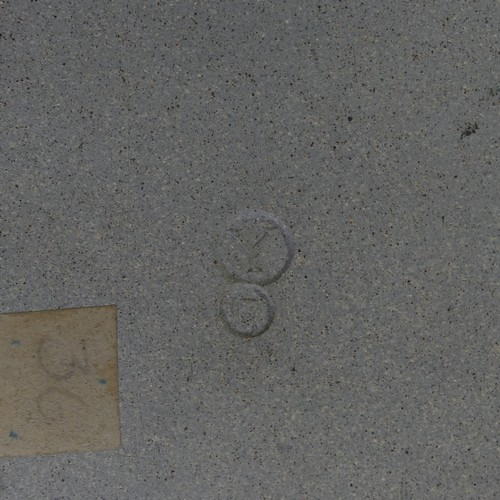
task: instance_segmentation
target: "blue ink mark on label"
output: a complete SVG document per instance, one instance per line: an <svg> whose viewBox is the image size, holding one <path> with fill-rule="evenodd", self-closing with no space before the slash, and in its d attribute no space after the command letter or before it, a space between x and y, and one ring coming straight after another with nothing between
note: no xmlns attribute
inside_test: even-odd
<svg viewBox="0 0 500 500"><path fill-rule="evenodd" d="M17 347L21 345L21 341L16 339L14 340L12 340L11 344L13 347Z"/></svg>
<svg viewBox="0 0 500 500"><path fill-rule="evenodd" d="M103 385L107 384L107 380L102 378L98 380L99 384Z"/></svg>
<svg viewBox="0 0 500 500"><path fill-rule="evenodd" d="M9 433L9 437L14 438L12 439L17 439L18 437L18 436L17 432L13 431L10 431Z"/></svg>

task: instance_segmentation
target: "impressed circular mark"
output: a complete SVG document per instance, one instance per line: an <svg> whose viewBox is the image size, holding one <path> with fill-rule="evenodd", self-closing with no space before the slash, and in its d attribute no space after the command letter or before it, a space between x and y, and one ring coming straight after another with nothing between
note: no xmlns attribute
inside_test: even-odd
<svg viewBox="0 0 500 500"><path fill-rule="evenodd" d="M221 238L219 251L221 261L227 271L236 278L242 281L263 285L270 283L278 279L288 268L293 258L293 241L289 229L274 215L261 211L245 211L231 220Z"/></svg>
<svg viewBox="0 0 500 500"><path fill-rule="evenodd" d="M274 319L275 309L271 299L265 289L255 284L237 284L228 291L223 298L221 304L221 314L227 324L232 331L240 335L250 337L258 336L266 331L269 327Z"/></svg>

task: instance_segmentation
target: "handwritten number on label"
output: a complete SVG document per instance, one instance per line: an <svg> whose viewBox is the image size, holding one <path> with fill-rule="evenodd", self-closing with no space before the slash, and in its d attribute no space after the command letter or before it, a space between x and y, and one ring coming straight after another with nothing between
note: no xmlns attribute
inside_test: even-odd
<svg viewBox="0 0 500 500"><path fill-rule="evenodd" d="M61 382L69 379L79 372L84 374L88 373L89 365L85 338L81 340L75 345L62 337L54 336L48 336L42 339L37 352L40 363L43 369L51 378ZM50 387L38 395L37 401L38 409L40 413L48 423L75 417L86 407L85 402L77 395L61 387Z"/></svg>
<svg viewBox="0 0 500 500"><path fill-rule="evenodd" d="M86 346L84 339L80 340L76 349L62 338L58 339L54 337L45 337L40 344L38 351L38 356L44 371L57 380L65 380L71 378L78 370L86 374L88 370L88 362Z"/></svg>
<svg viewBox="0 0 500 500"><path fill-rule="evenodd" d="M69 391L55 387L50 387L38 396L37 401L38 410L48 423L66 420L69 418L76 418L85 410L86 404L79 396Z"/></svg>

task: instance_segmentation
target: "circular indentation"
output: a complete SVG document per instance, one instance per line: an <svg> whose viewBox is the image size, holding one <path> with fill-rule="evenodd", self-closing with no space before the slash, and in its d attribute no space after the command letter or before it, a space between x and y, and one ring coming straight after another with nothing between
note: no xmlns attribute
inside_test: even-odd
<svg viewBox="0 0 500 500"><path fill-rule="evenodd" d="M291 263L293 256L293 241L289 229L274 215L261 211L245 211L240 214L230 221L221 237L219 248L220 260L229 274L242 281L263 285L275 281L284 273Z"/></svg>
<svg viewBox="0 0 500 500"><path fill-rule="evenodd" d="M240 335L250 337L258 336L266 331L269 327L274 319L275 309L271 299L265 289L255 284L237 284L228 291L223 298L221 304L221 313L229 328L234 332Z"/></svg>

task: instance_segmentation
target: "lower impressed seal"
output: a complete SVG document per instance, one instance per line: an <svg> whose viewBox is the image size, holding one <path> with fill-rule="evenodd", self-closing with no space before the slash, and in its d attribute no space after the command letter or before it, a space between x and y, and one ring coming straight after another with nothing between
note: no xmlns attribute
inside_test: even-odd
<svg viewBox="0 0 500 500"><path fill-rule="evenodd" d="M265 289L260 286L253 284L236 284L229 289L222 299L221 304L221 314L228 327L235 333L243 336L252 337L257 336L265 332L271 324L274 318L275 312L275 308L269 295Z"/></svg>

